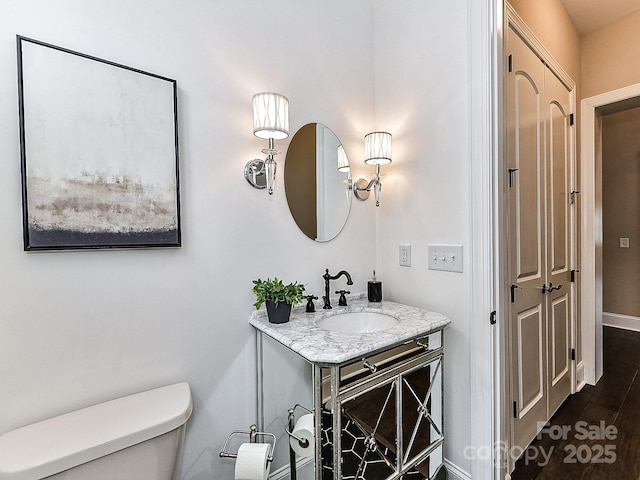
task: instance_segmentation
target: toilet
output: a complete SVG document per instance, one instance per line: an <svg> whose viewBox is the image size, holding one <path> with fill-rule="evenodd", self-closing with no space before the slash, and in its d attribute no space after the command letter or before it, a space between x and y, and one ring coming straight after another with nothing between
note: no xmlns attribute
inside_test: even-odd
<svg viewBox="0 0 640 480"><path fill-rule="evenodd" d="M54 480L174 480L177 476L186 423L192 412L192 402L189 384L178 383L102 403L10 431L0 436L0 480L32 480L44 478Z"/></svg>

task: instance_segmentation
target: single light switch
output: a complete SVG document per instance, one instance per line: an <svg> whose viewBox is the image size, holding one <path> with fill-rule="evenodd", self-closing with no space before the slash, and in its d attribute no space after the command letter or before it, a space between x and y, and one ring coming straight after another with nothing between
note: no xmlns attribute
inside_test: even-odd
<svg viewBox="0 0 640 480"><path fill-rule="evenodd" d="M629 248L629 238L620 238L619 240L619 244L620 248Z"/></svg>

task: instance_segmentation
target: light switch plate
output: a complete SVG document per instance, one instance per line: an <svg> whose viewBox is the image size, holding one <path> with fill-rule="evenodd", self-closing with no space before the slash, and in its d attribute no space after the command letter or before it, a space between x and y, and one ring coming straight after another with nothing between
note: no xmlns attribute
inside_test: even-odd
<svg viewBox="0 0 640 480"><path fill-rule="evenodd" d="M428 245L428 265L430 270L437 270L454 272L463 273L463 245Z"/></svg>
<svg viewBox="0 0 640 480"><path fill-rule="evenodd" d="M619 238L619 244L620 248L629 248L629 238L621 238L623 237Z"/></svg>

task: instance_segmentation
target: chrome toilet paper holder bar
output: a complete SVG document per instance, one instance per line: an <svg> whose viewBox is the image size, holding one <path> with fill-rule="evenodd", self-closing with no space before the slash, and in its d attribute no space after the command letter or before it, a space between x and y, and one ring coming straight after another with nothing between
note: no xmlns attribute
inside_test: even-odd
<svg viewBox="0 0 640 480"><path fill-rule="evenodd" d="M255 424L250 426L250 431L245 431L237 430L229 433L223 446L222 450L219 454L219 457L224 458L237 458L237 453L227 453L227 446L232 436L238 434L245 435L249 435L250 443L256 443L257 437L260 436L268 436L272 438L273 442L270 446L270 451L267 459L268 463L273 461L273 456L275 449L276 441L276 437L274 434L267 432L261 432L257 431L257 427Z"/></svg>
<svg viewBox="0 0 640 480"><path fill-rule="evenodd" d="M309 409L297 403L294 407L288 410L288 425L285 430L288 435L298 441L300 447L304 448L308 447L309 443L307 439L300 438L293 433L295 426L295 409L299 407L309 413L314 413Z"/></svg>

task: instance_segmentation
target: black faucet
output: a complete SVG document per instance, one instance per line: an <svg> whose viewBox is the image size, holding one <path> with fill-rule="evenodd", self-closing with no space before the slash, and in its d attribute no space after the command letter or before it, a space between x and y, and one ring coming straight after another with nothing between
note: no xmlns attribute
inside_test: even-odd
<svg viewBox="0 0 640 480"><path fill-rule="evenodd" d="M331 276L328 269L326 269L326 273L322 276L325 282L325 296L323 296L324 302L323 309L331 309L332 307L330 301L330 280L334 280L339 278L340 276L345 275L347 279L347 285L353 285L353 283L350 274L346 271L343 270L334 276Z"/></svg>

